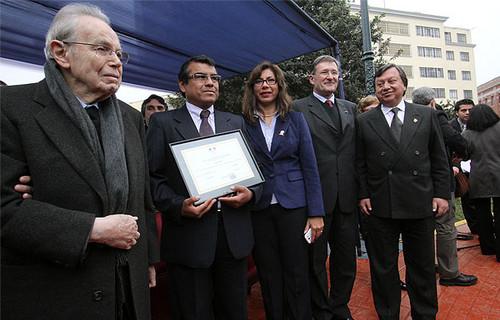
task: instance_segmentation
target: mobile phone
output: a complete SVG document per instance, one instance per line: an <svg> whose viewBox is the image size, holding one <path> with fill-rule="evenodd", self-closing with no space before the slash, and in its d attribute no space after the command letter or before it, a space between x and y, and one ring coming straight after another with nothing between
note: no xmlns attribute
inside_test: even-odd
<svg viewBox="0 0 500 320"><path fill-rule="evenodd" d="M311 234L311 228L308 229L308 230L304 232L304 237L306 241L310 244L312 243Z"/></svg>

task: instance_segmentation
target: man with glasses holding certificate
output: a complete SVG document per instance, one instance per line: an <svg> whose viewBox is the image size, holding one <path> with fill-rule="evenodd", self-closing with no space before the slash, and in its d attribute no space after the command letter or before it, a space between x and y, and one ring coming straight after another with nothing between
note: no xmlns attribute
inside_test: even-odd
<svg viewBox="0 0 500 320"><path fill-rule="evenodd" d="M161 258L168 263L170 305L173 319L246 319L247 258L253 247L253 235L249 204L254 202L261 192L259 187L250 189L239 185L232 187L233 195L209 200L195 207L199 197L190 197L168 144L206 135L238 129L244 130L244 119L235 115L215 110L213 105L218 97L220 77L216 72L214 60L205 56L197 56L191 58L182 65L178 77L179 88L186 98L186 106L179 109L152 115L150 119L147 138L149 165L154 204L162 214L163 221L161 251Z"/></svg>

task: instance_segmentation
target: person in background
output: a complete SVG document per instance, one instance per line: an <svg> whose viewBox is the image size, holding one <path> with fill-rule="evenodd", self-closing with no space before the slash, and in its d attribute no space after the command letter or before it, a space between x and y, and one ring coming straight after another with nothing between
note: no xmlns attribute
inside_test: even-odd
<svg viewBox="0 0 500 320"><path fill-rule="evenodd" d="M242 108L248 134L258 163L266 180L263 186L263 193L260 201L255 204L252 214L255 244L252 254L258 271L267 319L312 319L308 272L308 244L303 236L310 230L312 243L319 238L323 230L323 220L324 212L320 181L309 128L302 113L290 111L292 101L288 93L283 73L278 66L264 61L253 69L246 84L243 100Z"/></svg>
<svg viewBox="0 0 500 320"><path fill-rule="evenodd" d="M358 102L358 114L360 114L368 111L378 106L379 102L379 101L376 96L367 96L363 98Z"/></svg>
<svg viewBox="0 0 500 320"><path fill-rule="evenodd" d="M467 147L467 143L460 133L452 128L445 113L439 109L435 101L435 91L429 87L416 88L412 93L412 103L428 106L436 110L437 115L447 153L450 170L450 187L451 199L449 202L449 210L443 215L435 218L436 226L436 252L438 263L438 271L440 275L439 285L450 286L469 286L475 284L478 280L476 276L463 274L459 271L457 245L457 230L455 226L455 199L454 195L455 189L455 176L458 172L458 168L452 165L451 155L454 152L460 155L464 155Z"/></svg>
<svg viewBox="0 0 500 320"><path fill-rule="evenodd" d="M363 213L370 216L368 223L368 248L374 305L380 319L399 319L401 298L398 267L400 233L403 241L403 251L406 267L406 280L413 319L435 319L438 310L437 291L434 263L434 240L435 216L440 216L447 212L450 195L450 176L447 158L437 117L434 111L430 108L405 102L403 97L407 88L408 80L402 68L393 64L387 64L376 71L374 81L377 97L381 104L371 111L359 115L357 123L356 158L356 169L359 180L359 191L360 207Z"/></svg>
<svg viewBox="0 0 500 320"><path fill-rule="evenodd" d="M151 115L157 112L163 112L167 110L168 108L167 104L163 98L155 94L151 94L147 99L143 101L141 108L141 112L144 118L144 122L147 130L149 124L149 120Z"/></svg>
<svg viewBox="0 0 500 320"><path fill-rule="evenodd" d="M253 203L259 201L262 187L247 188L240 185L232 186L235 195L206 200L202 205L194 206L200 197L190 197L168 144L170 143L238 129L245 132L245 125L242 117L213 109L219 94L219 82L222 78L217 73L214 60L206 56L197 56L189 59L181 66L178 76L179 87L186 99L186 106L179 109L152 114L147 134L147 147L153 199L155 206L162 214L161 259L167 262L167 270L169 278L169 296L172 315L173 319L247 319L247 257L253 248L254 242L250 209Z"/></svg>
<svg viewBox="0 0 500 320"><path fill-rule="evenodd" d="M1 230L1 319L150 319L149 287L155 286L155 270L153 264L159 261L158 240L147 171L143 119L138 111L116 98L115 93L119 89L124 65L128 60L128 55L122 51L118 35L111 29L109 18L96 6L79 4L71 4L62 8L56 15L46 35L44 80L36 84L2 87L0 93L2 103ZM31 183L34 187L26 186L32 196L22 195L13 189L17 183Z"/></svg>
<svg viewBox="0 0 500 320"><path fill-rule="evenodd" d="M312 244L309 249L311 301L313 316L316 320L329 319L353 319L348 306L356 274L356 238L360 236L356 225L357 203L357 182L355 172L355 130L356 104L333 96L339 82L339 63L333 56L323 55L314 60L308 80L313 86L313 92L310 96L293 102L292 109L303 113L310 129L318 167L325 211L324 226L324 235ZM328 244L331 250L329 259L330 283L330 295L326 268L326 260L328 256Z"/></svg>
<svg viewBox="0 0 500 320"><path fill-rule="evenodd" d="M467 158L471 158L470 184L469 195L474 201L476 205L476 212L478 220L477 227L482 255L496 255L496 259L500 262L500 222L498 218L500 213L500 120L498 116L491 107L485 104L478 104L471 109L467 127L463 135L467 142ZM493 202L493 215L492 217L491 202Z"/></svg>
<svg viewBox="0 0 500 320"><path fill-rule="evenodd" d="M455 113L457 117L449 121L450 125L458 132L462 133L466 130L470 112L475 103L470 99L463 99L457 101L454 107ZM477 234L477 216L475 212L475 205L474 200L470 199L469 194L468 193L461 197L461 203L463 210L464 215L468 226L472 234ZM457 164L461 169L465 175L469 178L470 166L470 161L458 161Z"/></svg>

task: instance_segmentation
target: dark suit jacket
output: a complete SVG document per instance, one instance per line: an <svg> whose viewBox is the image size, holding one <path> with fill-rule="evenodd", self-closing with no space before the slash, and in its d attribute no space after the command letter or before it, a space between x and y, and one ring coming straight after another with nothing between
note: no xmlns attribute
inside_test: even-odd
<svg viewBox="0 0 500 320"><path fill-rule="evenodd" d="M340 131L340 128L335 128L327 113L324 109L321 102L312 94L310 96L293 102L292 108L303 113L309 126L311 134L319 171L324 205L326 213L332 212L338 202L342 212L355 212L357 205L357 188L355 176L355 129L356 106L354 103L340 99L334 99L338 108L342 125L340 138L337 144L334 139L334 133Z"/></svg>
<svg viewBox="0 0 500 320"><path fill-rule="evenodd" d="M186 107L152 115L147 132L147 142L152 194L155 206L162 213L165 220L162 226L161 253L162 260L194 268L208 268L214 261L217 240L218 220L215 204L212 210L199 219L181 217L182 203L189 195L168 145L173 142L199 137L199 133ZM233 208L221 203L224 225L229 246L234 258L239 259L246 257L251 252L253 245L253 233L250 212L250 203L238 209ZM215 129L217 133L238 129L245 131L244 120L239 116L215 110ZM260 198L261 187L253 189L256 200Z"/></svg>
<svg viewBox="0 0 500 320"><path fill-rule="evenodd" d="M259 202L255 204L255 210L263 210L269 206L273 192L281 206L290 209L308 206L309 216L324 216L323 203L321 193L321 188L314 151L309 130L303 114L291 111L286 115L286 122L277 117L270 153L259 123L252 125L247 122L247 128L255 155L266 181L263 187L262 197Z"/></svg>
<svg viewBox="0 0 500 320"><path fill-rule="evenodd" d="M460 133L462 132L461 126L460 125L458 121L458 118L455 118L451 120L450 119L449 123L454 129Z"/></svg>
<svg viewBox="0 0 500 320"><path fill-rule="evenodd" d="M450 199L450 173L443 141L436 114L432 108L410 103L406 103L405 117L399 145L391 133L389 126L379 106L359 116L357 130L357 156L356 165L359 178L359 199L370 198L372 207L372 215L384 218L405 219L417 219L432 216L432 198Z"/></svg>
<svg viewBox="0 0 500 320"><path fill-rule="evenodd" d="M2 318L8 319L114 319L115 307L115 285L116 249L104 245L86 244L95 218L107 214L107 194L102 173L81 132L54 101L44 80L37 84L1 88L2 114L1 220L2 228ZM138 217L138 225L141 236L134 247L127 251L134 304L138 319L149 319L148 265L159 261L159 255L155 216L150 195L142 114L120 101L125 137L125 150L130 187L127 213ZM32 175L34 190L33 199L24 200L13 188L21 175Z"/></svg>

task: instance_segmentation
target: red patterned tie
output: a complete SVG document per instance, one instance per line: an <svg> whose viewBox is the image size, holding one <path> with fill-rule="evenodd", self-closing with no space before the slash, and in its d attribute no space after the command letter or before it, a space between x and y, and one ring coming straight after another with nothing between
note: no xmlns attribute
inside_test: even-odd
<svg viewBox="0 0 500 320"><path fill-rule="evenodd" d="M331 108L332 106L332 101L330 100L326 100L326 102Z"/></svg>
<svg viewBox="0 0 500 320"><path fill-rule="evenodd" d="M202 120L199 131L200 132L200 136L206 136L211 135L214 133L213 130L208 121L208 118L210 114L210 111L208 110L202 110L200 114L200 117Z"/></svg>

